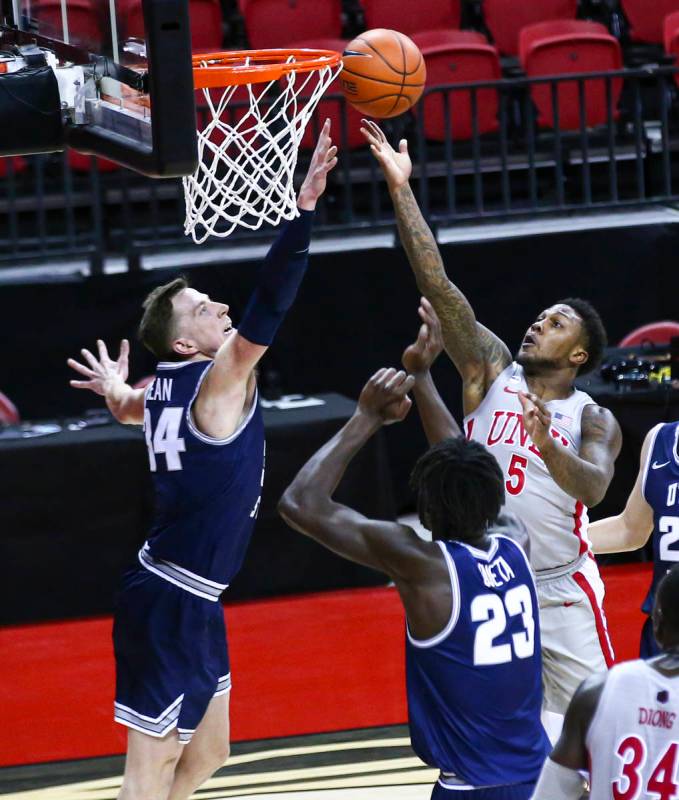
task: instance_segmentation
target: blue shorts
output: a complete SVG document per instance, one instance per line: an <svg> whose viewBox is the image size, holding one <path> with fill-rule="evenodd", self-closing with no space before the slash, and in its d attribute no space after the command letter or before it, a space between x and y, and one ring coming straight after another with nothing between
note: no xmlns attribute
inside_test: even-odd
<svg viewBox="0 0 679 800"><path fill-rule="evenodd" d="M434 786L430 800L530 800L536 786L536 782L472 789L466 789L453 786L447 787L439 780Z"/></svg>
<svg viewBox="0 0 679 800"><path fill-rule="evenodd" d="M660 648L655 638L653 631L652 617L648 616L642 629L640 644L640 658L647 659L659 654L660 652Z"/></svg>
<svg viewBox="0 0 679 800"><path fill-rule="evenodd" d="M222 605L195 595L140 567L125 574L117 601L114 619L113 636L116 670L115 721L159 739L176 727L180 743L187 743L203 717L212 698L229 691L231 686L230 667Z"/></svg>

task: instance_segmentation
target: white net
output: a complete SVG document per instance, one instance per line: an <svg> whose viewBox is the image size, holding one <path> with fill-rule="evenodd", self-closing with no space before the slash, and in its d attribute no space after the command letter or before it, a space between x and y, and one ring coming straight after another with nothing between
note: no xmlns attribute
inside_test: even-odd
<svg viewBox="0 0 679 800"><path fill-rule="evenodd" d="M207 123L198 133L198 168L194 174L183 179L186 210L185 231L198 245L211 236L226 237L239 225L256 231L264 222L275 226L283 219L292 219L298 214L293 183L299 145L315 108L322 95L341 69L341 64L307 72L292 72L266 84L249 84L202 91L207 105ZM244 98L235 108L228 106L235 96Z"/></svg>

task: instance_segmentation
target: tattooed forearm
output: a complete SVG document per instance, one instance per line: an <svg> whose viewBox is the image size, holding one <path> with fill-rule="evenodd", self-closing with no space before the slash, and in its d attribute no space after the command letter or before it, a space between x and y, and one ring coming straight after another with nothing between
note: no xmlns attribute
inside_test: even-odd
<svg viewBox="0 0 679 800"><path fill-rule="evenodd" d="M579 455L575 454L571 448L563 447L552 439L548 446L541 449L541 454L553 479L566 493L582 502L589 507L596 505L603 499L613 476L614 462L620 452L621 444L621 433L617 422L610 412L598 406L591 405L584 409L582 423L582 442Z"/></svg>
<svg viewBox="0 0 679 800"><path fill-rule="evenodd" d="M479 338L482 348L486 365L487 375L490 382L512 362L512 357L510 352L504 342L491 331L482 324L477 322L477 326L479 333Z"/></svg>
<svg viewBox="0 0 679 800"><path fill-rule="evenodd" d="M400 237L416 279L419 290L432 304L440 320L445 349L463 376L471 366L477 368L483 363L483 352L473 310L464 295L447 277L436 241L419 208L409 185L405 184L397 188L392 194Z"/></svg>

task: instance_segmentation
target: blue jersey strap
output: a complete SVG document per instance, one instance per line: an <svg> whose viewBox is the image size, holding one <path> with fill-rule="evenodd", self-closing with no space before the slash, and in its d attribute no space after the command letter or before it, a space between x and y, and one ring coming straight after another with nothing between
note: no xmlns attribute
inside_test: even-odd
<svg viewBox="0 0 679 800"><path fill-rule="evenodd" d="M271 247L262 265L259 278L259 284L251 296L238 329L239 334L252 343L266 346L270 345L286 313L293 303L307 267L310 236L314 212L300 209L300 216L285 225Z"/></svg>

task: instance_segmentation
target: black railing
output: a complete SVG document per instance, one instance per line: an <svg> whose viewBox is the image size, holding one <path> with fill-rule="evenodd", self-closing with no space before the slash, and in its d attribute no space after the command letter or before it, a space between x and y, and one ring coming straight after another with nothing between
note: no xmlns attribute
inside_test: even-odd
<svg viewBox="0 0 679 800"><path fill-rule="evenodd" d="M414 113L385 124L392 141L407 136L414 165L413 184L424 213L433 222L450 224L668 203L679 199L672 153L679 148L679 107L674 66L643 69L458 84L428 88ZM23 163L8 159L0 183L0 266L78 257L90 260L92 271L100 271L105 258L123 257L131 269L137 268L144 253L195 246L183 234L183 192L180 180L152 180L123 169L100 171L94 159L57 154L26 157ZM342 96L325 96L311 124L317 133L322 116L333 116L342 154L318 214L318 233L392 227L393 211L376 163L356 135L357 114L348 115ZM271 231L236 231L228 242L270 236ZM301 150L298 168L302 175L311 151Z"/></svg>

